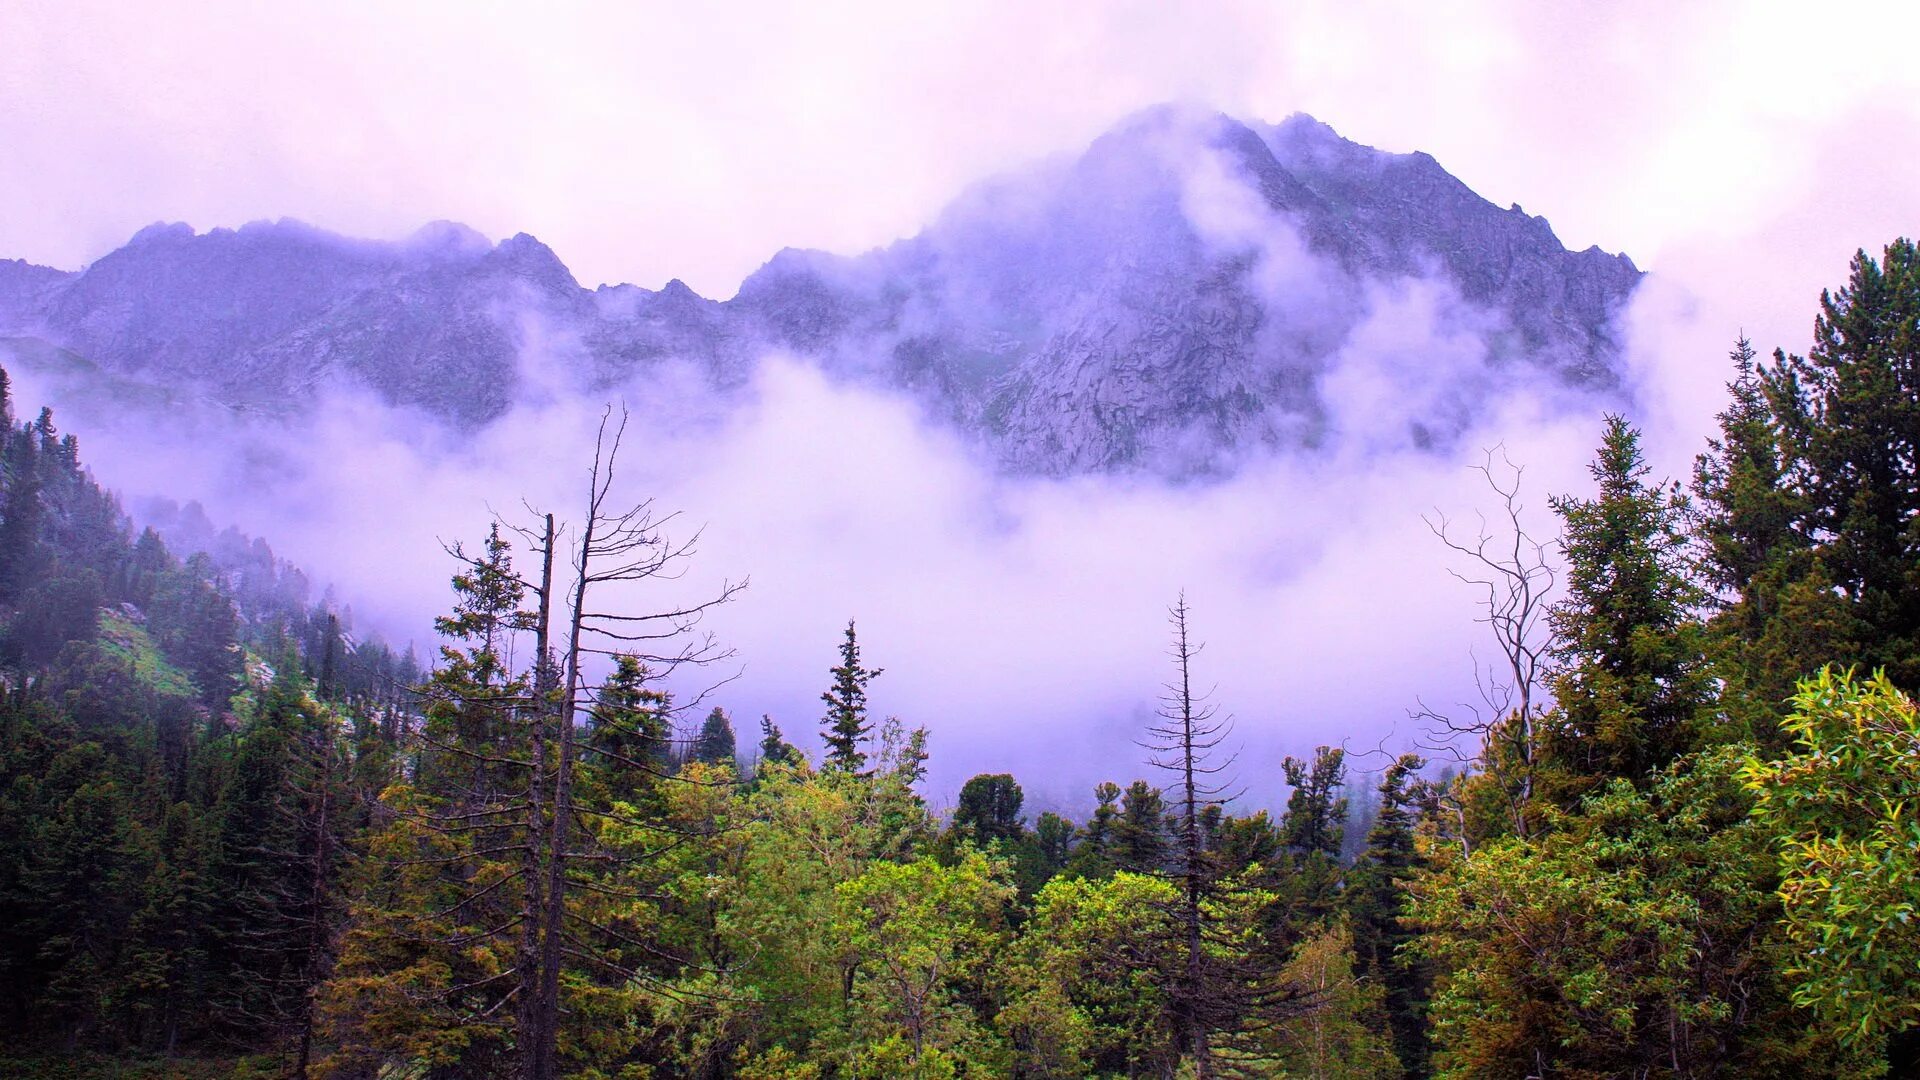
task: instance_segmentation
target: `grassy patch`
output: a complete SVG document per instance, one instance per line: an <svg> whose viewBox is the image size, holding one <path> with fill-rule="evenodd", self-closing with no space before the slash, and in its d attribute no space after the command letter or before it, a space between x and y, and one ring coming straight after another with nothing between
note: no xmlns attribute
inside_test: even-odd
<svg viewBox="0 0 1920 1080"><path fill-rule="evenodd" d="M123 612L105 608L101 613L99 647L105 653L124 663L129 663L139 679L158 692L175 696L194 697L197 691L188 675L173 665L161 654L153 640L144 628Z"/></svg>

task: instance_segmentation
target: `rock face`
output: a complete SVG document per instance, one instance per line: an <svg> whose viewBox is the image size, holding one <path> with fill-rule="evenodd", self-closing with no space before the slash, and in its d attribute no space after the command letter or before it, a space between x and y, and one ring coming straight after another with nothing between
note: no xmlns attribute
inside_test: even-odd
<svg viewBox="0 0 1920 1080"><path fill-rule="evenodd" d="M781 250L724 303L702 298L676 280L657 292L624 285L584 290L546 246L524 234L496 244L459 225L438 222L399 244L348 240L288 220L196 234L185 225L155 225L78 274L0 261L0 334L38 338L86 358L105 372L245 408L297 409L325 386L356 386L459 427L489 423L529 392L604 390L669 362L692 366L720 391L740 385L769 348L808 358L836 377L901 390L961 429L1008 470L1045 473L1141 468L1176 476L1227 471L1242 454L1349 438L1444 445L1492 395L1518 388L1574 396L1621 391L1615 320L1641 275L1626 257L1564 250L1544 220L1487 204L1424 154L1391 155L1349 142L1304 115L1272 127L1166 106L1130 118L1077 156L984 183L961 197L921 234L861 256Z"/></svg>

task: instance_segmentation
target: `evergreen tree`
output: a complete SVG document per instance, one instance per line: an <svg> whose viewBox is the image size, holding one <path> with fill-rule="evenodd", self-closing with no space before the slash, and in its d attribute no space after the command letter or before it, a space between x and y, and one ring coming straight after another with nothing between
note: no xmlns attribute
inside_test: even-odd
<svg viewBox="0 0 1920 1080"><path fill-rule="evenodd" d="M782 731L769 715L763 715L760 722L762 735L759 747L758 768L763 769L768 765L796 765L805 760L800 751L785 740Z"/></svg>
<svg viewBox="0 0 1920 1080"><path fill-rule="evenodd" d="M1107 851L1116 866L1134 873L1158 874L1165 870L1171 851L1166 808L1163 793L1143 780L1135 780L1121 793L1119 812L1106 823L1109 829Z"/></svg>
<svg viewBox="0 0 1920 1080"><path fill-rule="evenodd" d="M1848 285L1822 295L1812 348L1805 357L1779 354L1765 380L1768 399L1786 447L1801 541L1812 544L1826 574L1847 602L1858 628L1844 653L1836 651L1827 659L1884 669L1897 686L1920 688L1920 583L1912 569L1920 559L1920 248L1904 237L1888 245L1880 262L1861 251L1853 258Z"/></svg>
<svg viewBox="0 0 1920 1080"><path fill-rule="evenodd" d="M1718 672L1723 679L1722 706L1740 734L1772 745L1779 742L1778 722L1798 678L1826 663L1846 636L1844 604L1827 583L1808 592L1800 584L1827 580L1806 536L1798 528L1803 500L1791 483L1795 465L1768 396L1766 373L1755 363L1752 345L1743 336L1730 354L1736 377L1728 384L1729 406L1717 416L1720 433L1696 461L1692 488L1697 512L1693 524L1702 576L1717 609L1709 624ZM1810 606L1830 609L1826 615L1809 610Z"/></svg>
<svg viewBox="0 0 1920 1080"><path fill-rule="evenodd" d="M691 756L693 760L709 764L717 764L734 761L737 752L735 732L728 717L722 708L715 707L704 720L692 747Z"/></svg>
<svg viewBox="0 0 1920 1080"><path fill-rule="evenodd" d="M1277 942L1291 947L1322 928L1336 910L1341 873L1340 853L1343 846L1348 805L1342 794L1345 775L1345 751L1339 747L1318 747L1311 762L1290 756L1282 761L1283 773L1292 790L1276 831L1282 857L1270 884L1277 900L1267 916L1268 932Z"/></svg>
<svg viewBox="0 0 1920 1080"><path fill-rule="evenodd" d="M983 849L997 842L1009 842L1019 839L1025 832L1020 810L1024 797L1019 785L1009 773L976 775L963 785L952 818L952 829Z"/></svg>
<svg viewBox="0 0 1920 1080"><path fill-rule="evenodd" d="M1591 472L1599 488L1594 498L1557 497L1551 503L1564 522L1565 594L1552 610L1560 671L1553 684L1559 710L1550 725L1548 742L1563 805L1613 777L1642 779L1706 739L1714 686L1704 658L1704 636L1695 614L1704 599L1687 566L1686 502L1675 486L1649 484L1637 432L1620 416L1610 416Z"/></svg>
<svg viewBox="0 0 1920 1080"><path fill-rule="evenodd" d="M1073 822L1052 811L1044 811L1038 816L1034 831L1036 846L1045 869L1046 877L1050 878L1066 870L1073 853L1073 843L1075 830Z"/></svg>
<svg viewBox="0 0 1920 1080"><path fill-rule="evenodd" d="M1359 978L1376 982L1385 989L1383 1001L1396 1056L1408 1076L1425 1076L1428 1053L1424 1012L1429 980L1417 959L1405 948L1418 934L1404 918L1409 884L1420 865L1415 837L1418 772L1426 763L1416 755L1403 755L1386 770L1379 783L1376 816L1366 835L1366 846L1350 871L1342 900L1352 937L1353 971Z"/></svg>
<svg viewBox="0 0 1920 1080"><path fill-rule="evenodd" d="M1118 804L1123 791L1112 781L1103 781L1094 788L1095 807L1073 848L1065 873L1075 878L1104 879L1112 876L1116 869L1114 850L1116 825L1119 813Z"/></svg>
<svg viewBox="0 0 1920 1080"><path fill-rule="evenodd" d="M589 729L587 746L603 765L601 773L607 794L616 799L637 803L652 798L659 781L671 773L671 700L668 694L650 687L647 667L633 654L616 655L615 667L598 690L588 714Z"/></svg>
<svg viewBox="0 0 1920 1080"><path fill-rule="evenodd" d="M827 749L824 767L859 774L866 766L866 755L861 747L869 738L872 726L867 717L867 686L883 669L862 668L854 621L849 619L840 651L840 663L831 669L832 686L820 696L828 708L822 722L824 739Z"/></svg>

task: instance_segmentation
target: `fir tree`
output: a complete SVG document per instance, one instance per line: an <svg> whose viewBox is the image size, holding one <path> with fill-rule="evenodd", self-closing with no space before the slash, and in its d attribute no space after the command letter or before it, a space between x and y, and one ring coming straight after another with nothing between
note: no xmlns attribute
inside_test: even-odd
<svg viewBox="0 0 1920 1080"><path fill-rule="evenodd" d="M823 736L827 749L823 767L857 774L865 769L867 757L861 746L870 738L872 726L867 717L867 685L882 673L882 669L862 668L854 621L849 620L840 650L840 663L831 669L832 686L820 696L828 708L822 720Z"/></svg>
<svg viewBox="0 0 1920 1080"><path fill-rule="evenodd" d="M1704 636L1695 616L1703 598L1687 567L1686 502L1676 487L1649 483L1637 432L1620 416L1610 416L1591 473L1599 489L1593 498L1562 496L1551 501L1564 522L1565 595L1552 609L1560 672L1553 686L1559 709L1548 738L1566 804L1612 776L1641 780L1702 741L1709 733L1702 730L1714 689L1704 658Z"/></svg>
<svg viewBox="0 0 1920 1080"><path fill-rule="evenodd" d="M1417 937L1416 929L1404 920L1409 884L1420 864L1415 839L1419 793L1416 775L1425 762L1416 755L1403 755L1386 770L1379 783L1376 816L1366 835L1366 846L1350 871L1342 899L1352 936L1355 975L1385 987L1384 1003L1396 1055L1409 1076L1423 1076L1428 1053L1424 1013L1429 981L1417 958L1404 948Z"/></svg>
<svg viewBox="0 0 1920 1080"><path fill-rule="evenodd" d="M704 720L692 747L691 756L693 760L709 764L716 764L733 761L737 754L736 735L729 719L723 709L715 707Z"/></svg>

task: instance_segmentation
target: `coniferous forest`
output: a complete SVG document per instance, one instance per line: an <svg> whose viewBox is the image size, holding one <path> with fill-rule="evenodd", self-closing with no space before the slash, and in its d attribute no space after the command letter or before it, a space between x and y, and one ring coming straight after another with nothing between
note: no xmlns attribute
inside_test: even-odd
<svg viewBox="0 0 1920 1080"><path fill-rule="evenodd" d="M1806 356L1732 345L1725 404L1689 476L1655 475L1631 416L1595 428L1589 485L1553 494L1554 535L1528 535L1510 462L1487 458L1487 513L1470 529L1435 523L1434 574L1456 567L1482 600L1483 708L1426 715L1425 750L1395 757L1326 745L1280 762L1235 759L1231 727L1206 694L1206 611L1169 596L1165 698L1140 742L1140 770L1090 791L1082 820L1026 811L1019 776L978 775L939 813L921 789L938 726L869 712L888 648L848 623L813 716L731 717L700 689L728 651L700 618L741 591L657 592L700 555L666 509L623 502L611 482L627 425L609 415L581 505L528 511L452 548L437 652L420 659L367 635L260 541L234 534L190 552L131 520L85 469L84 441L0 388L0 1072L25 1076L451 1078L1308 1077L1333 1078L1872 1077L1920 1074L1920 249L1898 239L1821 297ZM1288 792L1279 813L1247 809L1247 788Z"/></svg>

